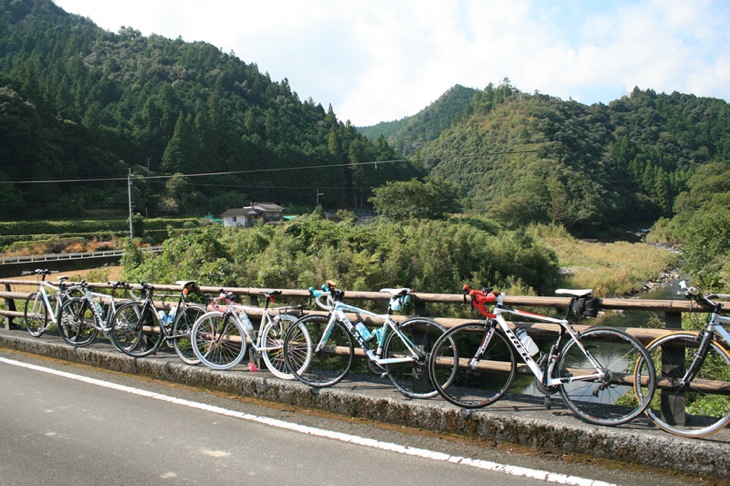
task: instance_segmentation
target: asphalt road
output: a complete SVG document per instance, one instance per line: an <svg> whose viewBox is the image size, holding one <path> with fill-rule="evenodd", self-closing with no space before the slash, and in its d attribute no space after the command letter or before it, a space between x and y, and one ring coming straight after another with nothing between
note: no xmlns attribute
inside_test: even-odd
<svg viewBox="0 0 730 486"><path fill-rule="evenodd" d="M538 456L513 448L492 448L462 440L448 440L442 436L360 421L344 421L324 414L237 398L62 362L48 360L0 349L0 482L4 485L46 484L296 484L460 484L540 484L549 481L565 484L636 484L641 486L687 484L694 479L595 461L564 461L559 453L552 457Z"/></svg>

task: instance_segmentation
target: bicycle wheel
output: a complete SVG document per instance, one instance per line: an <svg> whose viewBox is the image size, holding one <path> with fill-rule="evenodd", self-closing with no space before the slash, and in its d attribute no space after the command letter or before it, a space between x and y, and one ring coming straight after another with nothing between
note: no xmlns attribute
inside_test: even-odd
<svg viewBox="0 0 730 486"><path fill-rule="evenodd" d="M36 292L28 295L25 302L24 319L27 330L32 337L39 337L45 332L48 320L48 311L43 300L41 293Z"/></svg>
<svg viewBox="0 0 730 486"><path fill-rule="evenodd" d="M215 311L202 315L194 324L191 331L191 345L197 359L210 368L217 370L224 370L232 368L241 362L245 354L247 347L246 338L242 328L234 316Z"/></svg>
<svg viewBox="0 0 730 486"><path fill-rule="evenodd" d="M697 355L700 340L697 333L685 332L677 332L657 338L647 348L656 368L659 391L646 412L656 425L666 431L679 436L692 438L706 436L723 429L730 421L730 396L711 393L711 389L719 387L725 390L730 389L730 354L717 342L711 343L701 368L688 387L680 388L678 382Z"/></svg>
<svg viewBox="0 0 730 486"><path fill-rule="evenodd" d="M129 356L138 357L148 356L157 350L162 340L162 326L153 307L149 306L142 306L137 302L129 302L119 306L113 319L110 335L113 345Z"/></svg>
<svg viewBox="0 0 730 486"><path fill-rule="evenodd" d="M289 371L284 358L283 347L284 338L288 329L297 322L297 318L291 315L285 314L275 316L272 321L268 322L263 331L262 342L263 346L261 355L269 371L274 375L282 379L293 380L294 376ZM301 329L305 342L309 342L306 349L311 349L311 341L305 327ZM303 362L298 371L302 371L308 364L308 356L305 351Z"/></svg>
<svg viewBox="0 0 730 486"><path fill-rule="evenodd" d="M93 310L85 298L74 297L65 301L61 309L59 328L59 332L63 340L71 346L80 347L88 345L96 338L98 331L96 327L95 316Z"/></svg>
<svg viewBox="0 0 730 486"><path fill-rule="evenodd" d="M650 403L656 384L656 377L650 357L643 345L636 339L623 331L612 328L594 327L581 334L580 342L600 366L600 370L604 372L604 376L600 378L567 382L560 385L559 390L567 406L581 419L592 424L613 426L628 422L643 412ZM595 374L596 370L587 358L577 341L571 339L563 348L557 365L561 378L577 378L588 375ZM634 387L637 380L641 383L641 387Z"/></svg>
<svg viewBox="0 0 730 486"><path fill-rule="evenodd" d="M459 325L449 330L438 339L433 347L429 361L429 373L436 389L441 396L451 403L460 407L474 409L484 407L500 399L509 389L516 375L516 360L513 347L501 329L493 328L485 323L476 322ZM487 346L483 346L489 328L494 330Z"/></svg>
<svg viewBox="0 0 730 486"><path fill-rule="evenodd" d="M384 365L388 377L398 391L407 396L414 398L430 398L436 396L438 392L431 382L428 371L428 359L433 346L436 342L445 332L445 328L432 319L415 317L407 320L396 327L410 343L422 352L418 360L399 363L391 363ZM411 353L403 340L397 333L390 330L383 347L383 356L387 359L409 357ZM445 380L450 382L453 375Z"/></svg>
<svg viewBox="0 0 730 486"><path fill-rule="evenodd" d="M201 305L190 304L178 312L172 330L172 336L169 337L172 341L175 351L183 362L190 365L196 365L200 363L193 349L191 341L191 333L194 323L202 316L206 313L206 309Z"/></svg>
<svg viewBox="0 0 730 486"><path fill-rule="evenodd" d="M342 323L335 321L325 337L325 333L329 320L327 316L311 315L298 320L295 325L291 326L285 336L283 352L288 371L299 381L313 387L326 387L334 385L342 380L349 372L352 366L354 357L354 350L352 338Z"/></svg>

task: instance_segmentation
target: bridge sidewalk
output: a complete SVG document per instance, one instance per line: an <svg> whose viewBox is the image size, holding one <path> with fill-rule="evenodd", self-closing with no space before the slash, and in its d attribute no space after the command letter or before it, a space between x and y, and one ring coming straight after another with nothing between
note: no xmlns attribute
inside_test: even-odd
<svg viewBox="0 0 730 486"><path fill-rule="evenodd" d="M554 398L552 409L545 409L542 399L520 396L511 396L487 408L473 411L455 407L440 399L414 400L400 394L384 379L366 377L361 381L346 380L332 388L313 390L299 383L277 379L265 371L254 373L242 370L214 371L201 366L184 365L175 354L163 353L148 358L134 359L120 353L102 339L86 348L72 348L53 335L33 338L24 330L0 330L0 348L6 348L94 366L114 371L129 373L286 404L322 410L351 417L358 417L445 433L479 437L501 443L517 443L525 446L613 460L727 480L730 469L730 429L704 439L686 439L672 436L654 427L648 420L641 418L620 427L599 427L582 422L563 406L559 397Z"/></svg>

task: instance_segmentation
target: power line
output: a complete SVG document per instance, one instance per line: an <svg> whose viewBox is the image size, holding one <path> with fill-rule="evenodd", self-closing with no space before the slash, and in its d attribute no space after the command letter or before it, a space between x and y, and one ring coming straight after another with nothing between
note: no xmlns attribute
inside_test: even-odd
<svg viewBox="0 0 730 486"><path fill-rule="evenodd" d="M376 166L380 164L391 164L407 162L422 162L447 158L472 158L499 155L507 155L540 152L546 149L526 149L524 150L513 150L498 152L491 152L480 154L442 155L444 156L413 159L400 159L334 164L324 164L300 167L272 168L252 169L236 171L227 171L186 174L156 175L152 176L134 175L134 180L163 180L178 177L183 177L187 178L260 173L268 173L301 170L312 170L358 166ZM25 184L50 184L73 183L106 182L127 181L128 175L118 177L79 179L57 179L35 180L22 180L16 181L0 180L0 185L14 184L18 185Z"/></svg>

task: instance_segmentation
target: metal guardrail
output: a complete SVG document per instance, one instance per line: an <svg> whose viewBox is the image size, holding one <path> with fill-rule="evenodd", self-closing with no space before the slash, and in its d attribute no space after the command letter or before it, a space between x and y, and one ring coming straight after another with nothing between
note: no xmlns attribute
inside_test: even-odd
<svg viewBox="0 0 730 486"><path fill-rule="evenodd" d="M0 258L0 265L5 264L22 264L38 262L43 262L67 260L74 260L100 258L120 257L124 254L124 250L104 250L106 251L62 253L56 254L35 255L13 256ZM143 247L140 251L158 253L162 251L162 246L155 246L153 247Z"/></svg>

